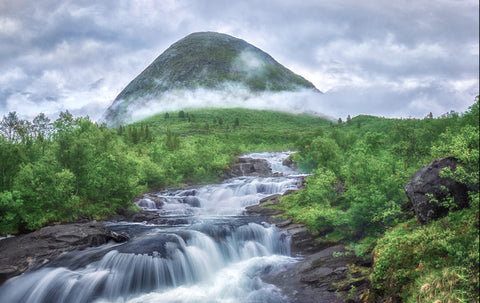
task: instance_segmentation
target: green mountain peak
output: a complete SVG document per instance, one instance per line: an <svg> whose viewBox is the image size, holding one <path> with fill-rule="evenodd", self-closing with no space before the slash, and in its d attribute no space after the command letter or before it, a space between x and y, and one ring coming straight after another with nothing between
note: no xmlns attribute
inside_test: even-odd
<svg viewBox="0 0 480 303"><path fill-rule="evenodd" d="M307 89L319 92L313 84L281 65L265 52L243 40L224 34L213 32L197 32L189 35L173 44L158 57L142 72L124 88L107 110L104 117L107 123L114 126L131 122L132 112L141 107L145 109L150 105L155 108L151 109L152 113L162 112L162 103L157 101L162 99L167 92L182 90L209 89L207 90L221 91L229 87L241 88L243 92L248 92L254 94L261 92L274 92L297 91Z"/></svg>

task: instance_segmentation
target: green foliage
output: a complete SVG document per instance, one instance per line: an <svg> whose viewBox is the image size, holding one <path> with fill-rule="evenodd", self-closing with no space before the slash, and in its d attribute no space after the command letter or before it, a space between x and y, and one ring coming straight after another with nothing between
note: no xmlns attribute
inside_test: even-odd
<svg viewBox="0 0 480 303"><path fill-rule="evenodd" d="M56 163L51 155L47 155L36 163L29 163L23 166L15 177L15 181L12 189L15 203L21 203L22 207L16 208L18 223L25 224L25 228L31 230L38 228L47 223L68 219L73 219L78 212L79 197L75 194L75 175L67 169L63 169Z"/></svg>
<svg viewBox="0 0 480 303"><path fill-rule="evenodd" d="M307 180L305 188L297 193L284 197L278 207L285 210L285 216L293 216L295 221L302 222L322 235L328 233L323 239L349 240L356 253L362 255L375 251L374 272L371 277L374 288L372 294L379 299L396 300L397 293L406 302L468 302L478 300L478 263L479 151L478 98L465 114L450 113L440 118L429 117L422 120L411 119L405 120L384 119L367 116L354 117L349 123L319 127L311 136L304 137L297 142L299 152L293 155L300 168L307 172L314 172ZM452 213L445 218L423 227L415 226L416 219L395 228L382 236L385 232L413 215L405 212L407 201L403 188L415 172L436 158L452 156L460 161L455 171L445 169L441 176L452 178L468 186L471 209ZM449 197L437 203L448 206L451 211L457 210Z"/></svg>
<svg viewBox="0 0 480 303"><path fill-rule="evenodd" d="M399 294L404 302L433 302L435 298L450 298L454 302L472 302L478 300L479 282L478 278L479 260L479 244L478 211L468 209L452 213L446 217L423 226L417 226L413 220L386 233L384 237L379 240L374 252L375 264L371 278L372 284L379 297L391 297Z"/></svg>
<svg viewBox="0 0 480 303"><path fill-rule="evenodd" d="M0 231L9 232L16 231L23 220L20 211L23 207L23 202L20 198L18 192L3 191L5 192L0 192L0 222L2 223Z"/></svg>
<svg viewBox="0 0 480 303"><path fill-rule="evenodd" d="M0 209L0 232L14 232L20 228L32 230L51 223L75 221L79 218L102 219L113 214L117 210L131 207L132 199L145 191L189 183L215 182L221 180L223 170L233 163L236 155L246 152L292 148L299 135L310 132L309 126L327 124L325 120L307 116L299 116L265 111L209 109L159 115L148 120L112 130L92 122L87 118L75 118L68 112L62 112L51 128L47 125L48 119L43 115L36 116L31 133L22 133L25 141L13 135L9 137L7 132L0 137L1 174L0 191L1 196ZM12 114L9 120L13 130L15 125L29 125ZM218 121L206 130L203 125L214 120ZM2 134L10 129L3 127Z"/></svg>
<svg viewBox="0 0 480 303"><path fill-rule="evenodd" d="M346 222L346 213L340 209L332 208L331 205L337 198L337 194L335 191L334 186L337 181L335 174L329 170L317 170L314 175L310 176L306 179L306 188L295 193L281 198L280 208L284 210L286 216L295 218L299 222L305 223L313 230L320 232L333 226L343 226Z"/></svg>
<svg viewBox="0 0 480 303"><path fill-rule="evenodd" d="M475 104L462 116L455 114L436 119L428 118L422 120L410 119L406 120L377 118L369 116L361 116L350 119L349 123L322 125L309 135L303 137L297 141L298 152L293 157L302 171L314 173L307 180L305 189L284 199L279 208L284 209L286 214L320 232L327 230L334 231L339 229L344 232L345 238L358 239L368 236L377 236L410 215L403 213L402 209L406 207L407 201L403 188L416 171L437 157L455 156L461 163L454 172L446 170L443 176L448 176L468 185L472 190L470 204L478 207L479 150L478 111L478 99ZM321 183L331 190L322 190ZM449 204L447 200L438 202Z"/></svg>

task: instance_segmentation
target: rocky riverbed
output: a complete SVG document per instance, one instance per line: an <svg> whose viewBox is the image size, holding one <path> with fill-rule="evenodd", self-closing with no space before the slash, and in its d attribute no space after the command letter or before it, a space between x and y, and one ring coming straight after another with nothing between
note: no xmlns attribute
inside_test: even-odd
<svg viewBox="0 0 480 303"><path fill-rule="evenodd" d="M264 280L279 287L294 303L314 302L318 303L337 302L358 302L369 285L368 276L371 264L371 260L358 257L341 243L326 241L319 237L314 236L303 224L296 224L289 220L280 219L274 216L283 212L270 207L279 203L278 199L281 195L272 195L261 200L258 205L250 206L246 208L248 215L268 216L268 221L288 233L292 239L291 248L292 253L304 258L282 272L264 276Z"/></svg>
<svg viewBox="0 0 480 303"><path fill-rule="evenodd" d="M40 267L55 258L65 253L75 250L79 250L94 246L98 246L106 243L110 241L119 242L127 241L129 238L124 235L116 233L105 228L102 222L93 222L48 226L40 229L34 232L4 239L0 241L0 285L8 279L23 273Z"/></svg>

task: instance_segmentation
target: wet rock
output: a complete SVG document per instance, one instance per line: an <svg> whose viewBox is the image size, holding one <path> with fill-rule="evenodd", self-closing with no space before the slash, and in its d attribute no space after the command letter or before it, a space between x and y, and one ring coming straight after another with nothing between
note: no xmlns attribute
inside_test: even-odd
<svg viewBox="0 0 480 303"><path fill-rule="evenodd" d="M278 197L282 196L279 194L275 194L266 197L260 200L258 205L247 206L245 209L246 209L246 213L249 215L256 216L269 216L267 217L278 215L284 213L284 211L273 208L270 207L273 205L277 205L279 202Z"/></svg>
<svg viewBox="0 0 480 303"><path fill-rule="evenodd" d="M224 171L224 178L232 178L244 176L248 176L265 177L272 176L272 171L267 160L263 159L243 158L239 158L237 162L229 169Z"/></svg>
<svg viewBox="0 0 480 303"><path fill-rule="evenodd" d="M288 156L282 163L283 165L288 167L296 171L298 170L298 166L296 162L293 158L292 156Z"/></svg>
<svg viewBox="0 0 480 303"><path fill-rule="evenodd" d="M286 227L287 226L291 224L292 224L293 220L292 219L288 219L286 220L280 220L275 222L275 225L280 228Z"/></svg>
<svg viewBox="0 0 480 303"><path fill-rule="evenodd" d="M368 269L363 271L361 268L352 264L358 263L358 258L352 253L346 250L344 245L337 245L322 250L316 253L306 256L305 259L298 262L283 271L265 275L263 279L267 282L275 285L295 303L314 302L318 303L327 302L342 302L342 297L346 297L349 293L352 287L355 286L357 293L357 297L368 288Z"/></svg>
<svg viewBox="0 0 480 303"><path fill-rule="evenodd" d="M109 218L108 217L108 221L112 221L117 222L121 221L136 222L149 222L153 220L158 219L158 213L154 212L144 211L135 211L126 209L122 209L124 210L121 210L115 215Z"/></svg>
<svg viewBox="0 0 480 303"><path fill-rule="evenodd" d="M254 205L246 207L246 212L248 215L257 216L272 216L284 213L284 211L271 208L262 207L261 205Z"/></svg>
<svg viewBox="0 0 480 303"><path fill-rule="evenodd" d="M282 194L275 194L268 196L259 200L259 204L261 204L271 201L269 202L273 202L273 204L278 204L278 197L282 196L280 195Z"/></svg>
<svg viewBox="0 0 480 303"><path fill-rule="evenodd" d="M194 195L198 192L197 191L196 189L188 189L190 190L185 190L179 193L179 196L196 196Z"/></svg>
<svg viewBox="0 0 480 303"><path fill-rule="evenodd" d="M188 219L184 218L173 218L163 217L159 217L156 219L148 222L151 224L172 226L177 225L182 225L189 224L190 222Z"/></svg>
<svg viewBox="0 0 480 303"><path fill-rule="evenodd" d="M92 222L87 223L69 224L64 225L48 226L31 233L5 239L0 241L0 285L8 279L29 270L37 268L43 265L61 254L77 249L84 249L88 247L97 246L104 244L110 241L121 242L128 240L127 236L113 232L105 228L102 223Z"/></svg>
<svg viewBox="0 0 480 303"><path fill-rule="evenodd" d="M317 241L317 238L306 228L304 224L291 224L286 226L282 227L290 236L292 241L291 244L291 250L293 254L303 255L307 255L318 251L323 248L325 248L325 244Z"/></svg>
<svg viewBox="0 0 480 303"><path fill-rule="evenodd" d="M187 204L193 207L200 207L200 200L197 198L193 196L186 196L186 197L182 199L182 202Z"/></svg>
<svg viewBox="0 0 480 303"><path fill-rule="evenodd" d="M449 167L454 171L457 165L457 160L452 157L448 157L435 160L427 166L416 172L411 180L407 184L404 189L407 196L414 209L416 215L419 222L423 224L432 220L440 218L448 214L449 209L432 200L432 198L440 202L445 200L449 194L453 197L453 200L459 210L468 206L468 189L466 185L457 182L449 178L441 178L440 173L444 168Z"/></svg>

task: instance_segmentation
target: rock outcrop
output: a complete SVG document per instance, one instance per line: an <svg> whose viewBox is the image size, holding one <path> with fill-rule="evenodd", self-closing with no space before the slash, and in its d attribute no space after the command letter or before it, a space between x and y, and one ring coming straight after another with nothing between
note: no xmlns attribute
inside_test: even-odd
<svg viewBox="0 0 480 303"><path fill-rule="evenodd" d="M39 267L56 257L64 253L79 249L84 249L88 247L97 246L104 244L110 241L123 242L129 239L124 235L113 232L105 228L103 224L95 222L89 223L84 223L48 226L31 233L0 240L0 285L8 279L22 273Z"/></svg>
<svg viewBox="0 0 480 303"><path fill-rule="evenodd" d="M346 249L344 245L336 245L324 249L316 253L309 255L303 260L296 263L292 266L284 271L268 274L263 279L267 282L277 286L290 298L292 303L299 303L310 302L320 303L343 302L359 302L360 296L368 287L368 265L362 260ZM349 292L353 289L355 289L354 293Z"/></svg>
<svg viewBox="0 0 480 303"><path fill-rule="evenodd" d="M268 206L275 205L279 203L278 198L282 195L278 194L275 194L264 198L259 201L259 204L255 205L248 206L245 208L246 212L248 215L257 216L274 216L279 214L284 213L284 211L273 208L268 207Z"/></svg>
<svg viewBox="0 0 480 303"><path fill-rule="evenodd" d="M263 159L243 158L239 158L238 160L231 168L224 171L224 178L232 178L244 176L267 177L272 175L272 170L267 160Z"/></svg>
<svg viewBox="0 0 480 303"><path fill-rule="evenodd" d="M407 184L404 189L407 196L414 209L418 221L423 224L442 217L448 214L449 208L441 204L450 196L455 204L455 209L460 209L468 207L468 190L467 186L449 178L444 178L440 177L440 173L444 168L449 167L453 172L456 168L457 164L457 160L452 157L447 157L434 160L432 163L416 172L411 180Z"/></svg>

